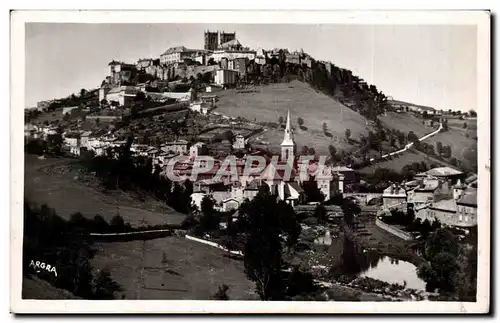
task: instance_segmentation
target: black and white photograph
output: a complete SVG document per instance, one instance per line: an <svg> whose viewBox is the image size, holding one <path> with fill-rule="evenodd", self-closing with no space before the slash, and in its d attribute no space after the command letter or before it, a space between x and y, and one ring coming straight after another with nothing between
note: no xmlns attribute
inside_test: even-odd
<svg viewBox="0 0 500 323"><path fill-rule="evenodd" d="M11 65L19 72L12 76L11 137L11 310L20 313L67 312L84 313L197 312L340 313L409 312L486 313L490 305L490 15L489 11L433 12L213 12L157 12L134 15L117 12L27 11L12 11Z"/></svg>

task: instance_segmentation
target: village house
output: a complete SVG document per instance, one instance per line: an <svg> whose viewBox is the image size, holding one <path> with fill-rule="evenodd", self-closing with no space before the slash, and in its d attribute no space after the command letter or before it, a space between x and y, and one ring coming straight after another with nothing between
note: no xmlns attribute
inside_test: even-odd
<svg viewBox="0 0 500 323"><path fill-rule="evenodd" d="M332 167L332 172L335 173L341 174L343 177L343 181L346 183L351 183L355 182L356 178L356 175L355 170L345 166L336 166Z"/></svg>
<svg viewBox="0 0 500 323"><path fill-rule="evenodd" d="M199 56L203 51L201 50L189 49L184 46L178 46L176 47L172 47L168 49L162 54L160 56L160 64L165 65L170 65L176 63L181 63L188 59L193 59Z"/></svg>
<svg viewBox="0 0 500 323"><path fill-rule="evenodd" d="M220 63L223 58L226 58L229 62L236 59L245 58L249 61L254 60L256 55L256 51L251 50L242 46L241 43L236 39L232 40L220 45L218 49L213 51L209 57L209 58L213 59L216 63Z"/></svg>
<svg viewBox="0 0 500 323"><path fill-rule="evenodd" d="M24 130L25 139L34 138L32 139L37 139L38 137L38 128L36 125L30 124L25 124L24 129Z"/></svg>
<svg viewBox="0 0 500 323"><path fill-rule="evenodd" d="M477 189L470 189L465 191L463 195L456 201L457 206L457 210L459 221L459 226L473 226L477 225Z"/></svg>
<svg viewBox="0 0 500 323"><path fill-rule="evenodd" d="M237 134L234 141L233 146L234 149L244 149L246 145L246 142L244 136L241 134Z"/></svg>
<svg viewBox="0 0 500 323"><path fill-rule="evenodd" d="M460 227L464 228L478 225L477 224L477 189L469 189L457 200L453 198L440 200L427 205L424 205L417 208L415 213L416 217L423 221L427 220L432 223L434 220L439 220L443 226Z"/></svg>
<svg viewBox="0 0 500 323"><path fill-rule="evenodd" d="M215 71L215 78L214 80L215 84L222 86L228 86L236 84L236 83L238 79L238 72L234 70L226 69L220 69Z"/></svg>
<svg viewBox="0 0 500 323"><path fill-rule="evenodd" d="M109 80L111 86L132 85L137 83L138 72L135 64L127 64L122 62L114 61L114 60L108 64L110 71Z"/></svg>
<svg viewBox="0 0 500 323"><path fill-rule="evenodd" d="M113 102L117 102L118 105L122 107L127 108L131 107L138 92L139 92L135 87L131 86L121 86L110 89L105 95L105 99L111 104Z"/></svg>
<svg viewBox="0 0 500 323"><path fill-rule="evenodd" d="M188 142L185 140L180 139L182 140L170 141L172 142L167 142L163 145L162 145L161 149L166 152L173 152L177 154L186 154L188 151Z"/></svg>
<svg viewBox="0 0 500 323"><path fill-rule="evenodd" d="M194 144L189 148L189 157L193 159L199 156L205 155L207 152L207 147L205 143L203 142L198 142Z"/></svg>
<svg viewBox="0 0 500 323"><path fill-rule="evenodd" d="M429 170L425 172L415 175L416 180L417 179L426 178L438 178L445 181L449 181L452 183L450 184L454 184L460 179L464 179L465 174L462 172L457 170L450 167L438 167Z"/></svg>
<svg viewBox="0 0 500 323"><path fill-rule="evenodd" d="M237 200L232 198L229 198L222 201L222 209L225 213L226 212L233 210L237 210L239 208L240 204L241 203Z"/></svg>
<svg viewBox="0 0 500 323"><path fill-rule="evenodd" d="M401 211L406 212L407 206L407 197L406 190L401 185L397 184L393 184L386 188L383 192L382 199L384 208L390 210L397 210Z"/></svg>
<svg viewBox="0 0 500 323"><path fill-rule="evenodd" d="M258 48L256 52L255 59L254 57L254 62L257 64L262 65L266 64L266 53L262 48Z"/></svg>
<svg viewBox="0 0 500 323"><path fill-rule="evenodd" d="M71 132L69 133L64 133L63 135L63 139L64 145L68 148L69 148L70 153L73 155L79 156L80 154L80 133Z"/></svg>
<svg viewBox="0 0 500 323"><path fill-rule="evenodd" d="M63 116L71 113L71 111L80 108L77 106L73 106L71 107L63 107L62 112L62 114Z"/></svg>

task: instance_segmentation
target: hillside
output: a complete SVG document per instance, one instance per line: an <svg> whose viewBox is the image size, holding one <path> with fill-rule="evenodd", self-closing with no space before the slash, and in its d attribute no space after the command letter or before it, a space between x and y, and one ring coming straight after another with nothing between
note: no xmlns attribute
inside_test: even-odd
<svg viewBox="0 0 500 323"><path fill-rule="evenodd" d="M435 130L433 127L427 126L422 123L423 119L414 115L411 113L399 113L388 111L387 113L379 116L379 119L385 128L398 130L406 133L406 134L412 131L419 137L423 136Z"/></svg>
<svg viewBox="0 0 500 323"><path fill-rule="evenodd" d="M68 291L61 289L55 287L49 283L40 279L35 276L29 277L24 276L22 280L22 299L40 299L49 300L72 299L81 299Z"/></svg>
<svg viewBox="0 0 500 323"><path fill-rule="evenodd" d="M294 136L298 149L305 145L315 148L317 153L328 153L328 145L332 144L339 149L351 149L352 147L345 138L345 129L351 129L351 138L358 139L362 133L365 137L368 132L366 118L346 107L336 100L314 89L306 83L298 81L293 81L289 83L277 83L254 87L252 92L243 92L233 89L217 92L219 99L217 107L214 111L225 115L245 118L251 121L277 123L280 116L286 118L287 110L291 111L292 125L295 129ZM275 129L270 129L255 139L268 143L269 149L278 150L283 136L283 131ZM300 116L305 122L300 130L297 120ZM327 123L327 134L323 132L323 122Z"/></svg>
<svg viewBox="0 0 500 323"><path fill-rule="evenodd" d="M164 204L149 200L141 201L123 192L111 194L106 194L90 185L86 185L79 180L75 172L53 172L58 168L70 164L71 160L66 159L50 158L41 160L33 155L25 155L25 185L24 190L25 198L39 205L45 204L55 209L62 218L69 219L72 213L81 212L85 217L92 218L99 213L109 222L118 211L125 221L130 223L133 227L141 225L143 218L149 225L167 224L180 224L186 216L165 206ZM117 210L117 202L119 207Z"/></svg>
<svg viewBox="0 0 500 323"><path fill-rule="evenodd" d="M172 299L209 300L221 284L226 284L229 288L228 294L231 300L256 300L254 284L245 277L243 262L228 258L224 252L218 249L180 237L167 237L143 242L139 241L103 243L97 243L98 252L92 262L93 266L100 269L109 268L112 276L123 288L122 294L127 299ZM141 285L141 269L144 265L143 282Z"/></svg>

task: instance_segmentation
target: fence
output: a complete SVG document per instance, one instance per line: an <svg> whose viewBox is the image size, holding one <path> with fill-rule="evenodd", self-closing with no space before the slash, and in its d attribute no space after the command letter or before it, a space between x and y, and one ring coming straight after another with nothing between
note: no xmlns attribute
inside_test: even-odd
<svg viewBox="0 0 500 323"><path fill-rule="evenodd" d="M387 224L382 221L377 217L376 220L375 224L382 229L392 234L397 236L402 239L408 241L413 240L413 236L409 233L399 229L391 225Z"/></svg>
<svg viewBox="0 0 500 323"><path fill-rule="evenodd" d="M149 230L132 232L112 233L90 233L86 234L95 240L112 242L110 241L121 241L144 240L148 240L160 238L173 235L173 229L158 229L156 230Z"/></svg>

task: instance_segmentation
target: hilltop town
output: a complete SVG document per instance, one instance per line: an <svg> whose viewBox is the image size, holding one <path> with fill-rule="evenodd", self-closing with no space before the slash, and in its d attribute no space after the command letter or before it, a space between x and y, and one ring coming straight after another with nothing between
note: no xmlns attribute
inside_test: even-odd
<svg viewBox="0 0 500 323"><path fill-rule="evenodd" d="M26 182L25 193L42 204L45 186L64 190L64 183L71 183L50 205L68 222L68 229L80 225L96 237L111 239L102 248L109 248L118 234L131 234L130 241L159 241L169 235L186 238L191 242L188 253L227 253L228 262L244 260L246 272L239 264L228 265L236 274L257 284L256 293L234 291L235 298L352 300L356 299L401 300L453 298L470 299L476 284L468 266L474 262L471 251L477 247L477 133L475 112L447 111L392 99L351 72L326 61L317 61L303 50L247 48L237 39L236 33L205 31L203 49L190 49L183 46L171 47L155 58L140 58L135 64L110 60L109 71L98 88L84 89L65 98L39 102L36 108L26 110L25 134L26 170L42 179ZM258 274L248 274L248 268L255 269L260 250L258 235L275 237L285 246L279 260L281 271L295 275L283 281L307 281L304 286L287 287L286 296L271 293L268 287L260 286ZM452 239L457 246L452 253L457 263L452 275L467 280L462 289L442 277L431 276L439 257L422 254L422 248L434 238ZM414 265L413 273L400 284L357 275L383 259L384 255ZM144 275L140 287L127 285L128 276L119 270L119 283L126 286L122 298L175 298L173 294L153 292L144 297ZM87 214L62 203L72 189L95 195L95 212L85 193L71 198L81 199L89 210ZM272 102L281 95L292 97L305 92L313 101L310 108L300 107L294 99ZM364 270L347 269L340 265L343 253ZM220 287L219 296L241 285L234 283ZM209 297L205 289L200 295L180 295L181 298ZM125 207L118 202L124 193L129 204ZM157 284L161 279L154 275L149 284ZM227 283L211 281L211 288ZM154 238L141 236L154 230ZM143 244L141 266L143 270L145 249ZM110 264L108 260L100 258L97 262Z"/></svg>

